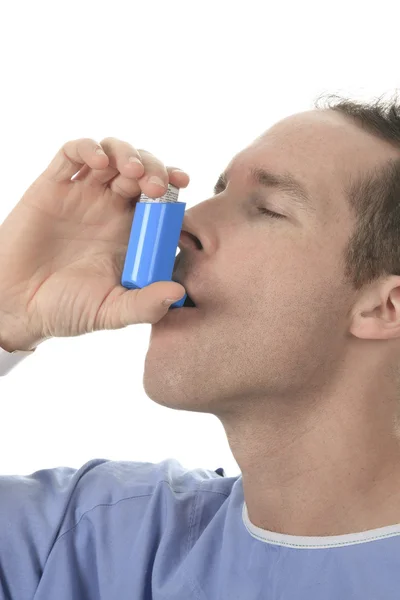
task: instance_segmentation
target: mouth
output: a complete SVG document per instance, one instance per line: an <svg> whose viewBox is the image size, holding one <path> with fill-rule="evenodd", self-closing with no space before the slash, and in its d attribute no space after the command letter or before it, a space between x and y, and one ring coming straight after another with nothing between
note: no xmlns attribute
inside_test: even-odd
<svg viewBox="0 0 400 600"><path fill-rule="evenodd" d="M186 298L184 304L179 308L198 308L197 304L196 303L188 289L187 286L184 281L179 279L179 277L174 277L173 275L172 280L175 282L180 284L185 288L186 294Z"/></svg>
<svg viewBox="0 0 400 600"><path fill-rule="evenodd" d="M183 305L184 308L196 308L196 305L192 299L189 295L188 293L187 296Z"/></svg>
<svg viewBox="0 0 400 600"><path fill-rule="evenodd" d="M195 328L205 323L205 316L202 311L195 307L186 307L182 306L173 310L168 310L165 316L152 326L153 335L158 335L164 333L169 333L181 331L187 333L189 329L187 328Z"/></svg>
<svg viewBox="0 0 400 600"><path fill-rule="evenodd" d="M179 307L171 307L166 314L157 324L153 325L153 330L156 332L165 330L169 330L169 327L172 327L174 331L181 328L186 328L188 325L192 326L204 322L206 315L203 310L200 309L189 293L186 286L183 281L173 278L172 280L182 285L186 291L186 298L184 304Z"/></svg>

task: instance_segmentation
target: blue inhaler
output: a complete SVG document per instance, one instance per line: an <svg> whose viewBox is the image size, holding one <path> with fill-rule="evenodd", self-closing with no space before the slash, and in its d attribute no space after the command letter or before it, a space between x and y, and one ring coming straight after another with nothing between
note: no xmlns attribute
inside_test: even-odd
<svg viewBox="0 0 400 600"><path fill-rule="evenodd" d="M166 194L160 198L154 199L148 197L142 193L136 205L121 281L121 285L127 288L142 288L158 281L171 281L176 258L176 254L184 217L186 203L177 201L179 192L178 188L169 184ZM186 299L187 293L182 298L170 306L170 309L182 307Z"/></svg>

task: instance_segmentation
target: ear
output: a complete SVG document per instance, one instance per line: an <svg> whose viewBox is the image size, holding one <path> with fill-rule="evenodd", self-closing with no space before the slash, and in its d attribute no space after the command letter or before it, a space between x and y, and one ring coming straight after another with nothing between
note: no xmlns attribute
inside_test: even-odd
<svg viewBox="0 0 400 600"><path fill-rule="evenodd" d="M369 287L367 291L363 293L351 312L351 318L350 333L361 339L387 339L400 338L400 277L394 276L390 276Z"/></svg>

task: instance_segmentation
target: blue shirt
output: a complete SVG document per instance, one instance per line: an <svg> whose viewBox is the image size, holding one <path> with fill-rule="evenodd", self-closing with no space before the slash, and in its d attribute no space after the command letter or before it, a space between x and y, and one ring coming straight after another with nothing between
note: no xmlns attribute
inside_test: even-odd
<svg viewBox="0 0 400 600"><path fill-rule="evenodd" d="M168 459L159 463L125 462L96 459L88 462L79 469L63 467L38 471L28 476L0 476L0 600L340 600L400 600L400 524L360 533L330 537L304 537L273 533L255 527L249 521L243 494L242 476L224 477L214 471L199 468L187 471L177 460Z"/></svg>

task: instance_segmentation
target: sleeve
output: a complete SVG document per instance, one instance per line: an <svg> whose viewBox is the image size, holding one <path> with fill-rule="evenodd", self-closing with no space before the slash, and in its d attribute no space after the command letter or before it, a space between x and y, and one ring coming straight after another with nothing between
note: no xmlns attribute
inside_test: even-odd
<svg viewBox="0 0 400 600"><path fill-rule="evenodd" d="M79 469L61 467L39 471L27 476L0 476L0 598L7 600L32 600L41 578L48 557L61 529L72 496L81 478L95 467L107 461L106 459L95 459L86 463Z"/></svg>

